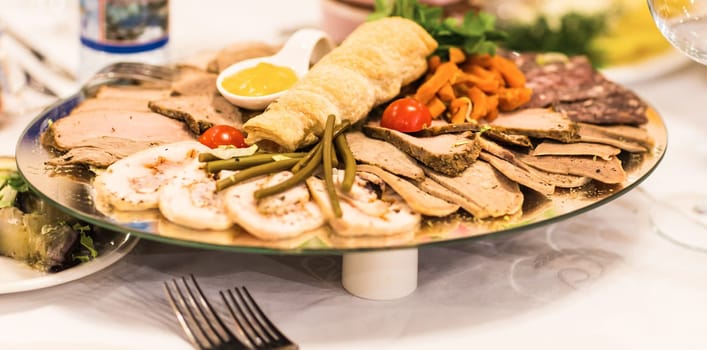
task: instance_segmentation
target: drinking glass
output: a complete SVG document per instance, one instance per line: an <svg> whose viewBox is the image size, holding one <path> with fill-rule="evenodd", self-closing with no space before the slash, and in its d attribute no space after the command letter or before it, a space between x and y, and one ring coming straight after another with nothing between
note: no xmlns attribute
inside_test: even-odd
<svg viewBox="0 0 707 350"><path fill-rule="evenodd" d="M672 45L693 60L707 66L707 0L647 0L648 6L655 23L662 34ZM652 214L654 223L661 234L675 242L693 248L707 251L707 195L703 192L696 191L692 193L686 193L666 198L661 202L668 203L656 208ZM704 144L696 146L694 151L698 153L697 161L707 161L707 148ZM697 183L703 183L701 179Z"/></svg>

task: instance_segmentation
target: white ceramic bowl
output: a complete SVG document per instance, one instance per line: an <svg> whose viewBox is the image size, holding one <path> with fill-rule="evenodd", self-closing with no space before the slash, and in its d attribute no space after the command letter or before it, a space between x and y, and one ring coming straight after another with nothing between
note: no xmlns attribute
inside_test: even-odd
<svg viewBox="0 0 707 350"><path fill-rule="evenodd" d="M306 74L312 64L316 62L334 48L333 40L323 31L312 29L301 29L294 33L287 41L281 50L276 55L250 59L235 63L222 71L219 75L216 82L217 88L223 97L235 105L246 109L257 110L263 109L287 90L264 96L244 96L233 94L223 87L224 79L245 69L253 67L262 62L284 67L292 68L299 80Z"/></svg>

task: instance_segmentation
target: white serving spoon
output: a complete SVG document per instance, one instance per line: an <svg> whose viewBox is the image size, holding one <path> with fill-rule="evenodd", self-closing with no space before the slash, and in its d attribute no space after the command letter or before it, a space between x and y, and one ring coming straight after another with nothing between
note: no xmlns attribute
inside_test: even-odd
<svg viewBox="0 0 707 350"><path fill-rule="evenodd" d="M275 55L250 59L235 63L224 70L219 75L216 82L218 91L229 101L235 105L243 108L255 110L262 109L283 94L286 90L263 96L243 96L234 94L226 90L223 86L223 80L242 70L253 67L262 62L278 66L287 67L294 71L298 79L302 78L309 69L311 64L316 62L334 48L333 42L326 32L313 29L301 29L294 33L287 41L279 52Z"/></svg>

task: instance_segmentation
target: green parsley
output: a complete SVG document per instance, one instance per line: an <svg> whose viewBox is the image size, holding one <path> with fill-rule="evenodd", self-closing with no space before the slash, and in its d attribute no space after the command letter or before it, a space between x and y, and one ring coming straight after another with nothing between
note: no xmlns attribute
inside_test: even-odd
<svg viewBox="0 0 707 350"><path fill-rule="evenodd" d="M483 12L476 13L471 11L466 14L461 21L455 18L444 17L443 8L421 4L416 0L375 0L375 11L369 16L367 20L373 20L385 17L398 16L415 21L420 25L440 44L434 54L438 55L447 60L449 48L456 47L462 48L468 54L495 54L496 42L505 39L506 33L496 29L496 19L493 15Z"/></svg>
<svg viewBox="0 0 707 350"><path fill-rule="evenodd" d="M91 230L91 226L83 224L77 223L71 227L80 234L79 242L82 247L89 253L87 254L79 255L75 254L72 256L74 260L77 260L81 262L86 262L92 260L98 256L98 251L95 249L94 244L92 237L88 234Z"/></svg>

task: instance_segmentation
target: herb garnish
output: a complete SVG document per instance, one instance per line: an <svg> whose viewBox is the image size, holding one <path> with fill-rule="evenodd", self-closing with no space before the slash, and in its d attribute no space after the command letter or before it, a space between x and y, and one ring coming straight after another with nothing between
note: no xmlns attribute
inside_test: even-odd
<svg viewBox="0 0 707 350"><path fill-rule="evenodd" d="M448 57L448 50L452 47L460 47L468 54L495 54L496 46L495 42L505 39L506 34L499 30L495 29L495 17L488 13L482 12L476 13L472 11L468 12L461 21L455 18L443 17L443 8L421 4L416 0L375 0L375 11L369 16L367 20L373 20L385 17L397 16L412 20L419 24L437 41L439 45L435 53L445 59Z"/></svg>
<svg viewBox="0 0 707 350"><path fill-rule="evenodd" d="M557 28L552 27L545 16L538 17L535 22L526 24L516 23L511 23L502 27L509 35L502 45L506 48L518 51L557 52L563 53L569 56L578 55L586 55L595 66L599 66L603 63L601 51L591 45L593 39L604 33L607 29L606 17L602 14L590 15L572 12L563 15Z"/></svg>
<svg viewBox="0 0 707 350"><path fill-rule="evenodd" d="M76 254L73 255L72 258L81 262L86 262L92 260L98 256L98 252L95 248L94 243L92 237L88 234L91 230L91 227L88 225L83 225L80 223L76 223L71 227L80 234L79 242L84 249L87 250L87 254L80 255Z"/></svg>

